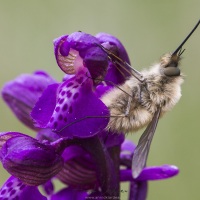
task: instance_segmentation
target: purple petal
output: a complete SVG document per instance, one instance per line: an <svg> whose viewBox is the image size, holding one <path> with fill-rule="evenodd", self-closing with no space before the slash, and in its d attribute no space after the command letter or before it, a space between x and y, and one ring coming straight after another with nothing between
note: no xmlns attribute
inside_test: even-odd
<svg viewBox="0 0 200 200"><path fill-rule="evenodd" d="M47 195L52 195L54 191L54 186L51 180L48 180L47 182L42 185L43 190L44 190Z"/></svg>
<svg viewBox="0 0 200 200"><path fill-rule="evenodd" d="M36 123L41 127L51 128L61 136L70 138L75 137L89 137L104 129L107 125L108 121L109 112L106 106L95 95L92 90L93 85L91 79L86 76L87 70L85 67L85 70L80 72L75 76L62 83L57 90L57 86L49 86L37 103L31 114ZM90 124L90 126L87 125Z"/></svg>
<svg viewBox="0 0 200 200"><path fill-rule="evenodd" d="M64 153L63 151L62 156L65 162L66 162L72 159L86 155L87 155L87 152L82 148L78 146L74 145L73 145L71 146L70 146L64 150Z"/></svg>
<svg viewBox="0 0 200 200"><path fill-rule="evenodd" d="M126 139L122 144L121 147L121 153L127 153L132 154L134 152L136 145L131 141Z"/></svg>
<svg viewBox="0 0 200 200"><path fill-rule="evenodd" d="M39 185L45 182L58 173L61 169L63 165L63 161L60 155L56 153L54 148L50 145L41 143L35 139L28 136L26 136L22 135L10 137L3 145L0 151L1 159L3 166L9 173L23 181L25 184L34 186L35 185ZM12 133L7 133L0 135L0 139L5 137L6 134L10 135ZM14 132L13 135L18 134Z"/></svg>
<svg viewBox="0 0 200 200"><path fill-rule="evenodd" d="M62 36L54 40L54 51L57 63L58 63L58 65L61 69L63 71L67 74L76 74L82 67L83 69L83 61L81 57L79 56L79 52L76 50L72 48L71 44L67 41L68 37L68 35L64 36Z"/></svg>
<svg viewBox="0 0 200 200"><path fill-rule="evenodd" d="M4 183L4 184L0 190L0 199L3 200L13 200L17 199L22 200L43 200L47 200L47 198L42 195L39 191L37 187L29 186L28 186L23 183L18 179L12 176Z"/></svg>
<svg viewBox="0 0 200 200"><path fill-rule="evenodd" d="M113 160L111 155L109 151L102 142L100 138L99 140L98 134L93 137L85 139L79 140L80 142L82 147L88 152L89 152L94 161L96 165L96 169L97 179L99 184L101 188L102 193L108 196L117 196L118 198L119 192L119 182L118 175L119 177L118 169L119 171L119 166L117 163L115 167L115 165L114 158ZM119 150L119 149L118 145L115 150ZM111 152L112 156L115 152ZM117 160L120 157L118 156Z"/></svg>
<svg viewBox="0 0 200 200"><path fill-rule="evenodd" d="M93 78L95 85L96 85L104 80L104 78L107 72L108 62L108 58L106 54L102 50L102 49L97 46L98 47L93 47L89 49L85 52L84 60L83 60L85 68L86 67L87 67L90 73L92 78Z"/></svg>
<svg viewBox="0 0 200 200"><path fill-rule="evenodd" d="M120 173L120 180L123 181L135 181L133 180L140 181L145 181L160 180L170 178L177 175L179 172L178 168L176 166L170 165L163 165L161 166L147 167L143 169L141 173L137 179L133 179L132 174L132 170L129 169L125 170L121 170Z"/></svg>
<svg viewBox="0 0 200 200"><path fill-rule="evenodd" d="M96 36L96 37L99 41L105 48L109 50L114 54L123 60L130 64L130 61L127 53L124 47L120 41L115 37L109 34L105 33L98 33ZM125 70L121 68L123 67L117 65L117 66L110 62L108 69L107 76L106 74L105 80L107 80L111 81L116 84L120 84L124 82L126 79L126 78L130 76L130 73L126 72L131 70L125 66L123 66L128 70ZM110 85L110 81L106 84ZM117 69L118 67L120 70L120 71Z"/></svg>
<svg viewBox="0 0 200 200"><path fill-rule="evenodd" d="M148 183L146 181L142 182L133 182L135 181L131 182L130 187L129 200L146 200L148 187Z"/></svg>
<svg viewBox="0 0 200 200"><path fill-rule="evenodd" d="M120 158L120 164L125 166L130 169L132 164L132 159L133 153L135 149L135 147L136 147L132 141L126 140L122 143L121 147Z"/></svg>
<svg viewBox="0 0 200 200"><path fill-rule="evenodd" d="M95 44L99 44L98 38L97 40L94 36L93 36L89 34L82 32L75 32L71 34L70 34L67 39L67 40L69 43L71 47L72 48L78 51L79 51L80 54L82 58L84 57L85 53L85 51L92 47L96 47L97 45Z"/></svg>
<svg viewBox="0 0 200 200"><path fill-rule="evenodd" d="M57 140L61 137L56 133L51 131L53 130L50 129L41 129L37 134L36 139L38 139L40 141L47 141L52 142Z"/></svg>
<svg viewBox="0 0 200 200"><path fill-rule="evenodd" d="M172 165L161 165L163 166L147 167L143 169L143 170L137 179L138 181L151 180L157 180L170 178L177 175L179 173L179 169L176 166Z"/></svg>
<svg viewBox="0 0 200 200"><path fill-rule="evenodd" d="M56 59L59 66L65 73L70 74L77 74L84 66L87 67L95 83L101 82L103 79L107 71L108 61L108 59L106 53L102 51L103 50L96 45L99 44L98 40L93 36L92 35L81 32L76 32L69 35L63 36L54 40L54 50Z"/></svg>
<svg viewBox="0 0 200 200"><path fill-rule="evenodd" d="M107 33L102 33L104 32L100 33L99 33L95 36L101 44L105 44L107 48L112 50L113 47L118 53L117 57L118 56L123 60L129 63L130 63L130 61L127 53L124 47L120 41L114 36L111 35Z"/></svg>
<svg viewBox="0 0 200 200"><path fill-rule="evenodd" d="M36 104L31 113L31 117L32 117L36 127L45 128L51 117L55 107L56 103L57 87L58 89L59 84L51 84L53 85L49 85L43 93Z"/></svg>
<svg viewBox="0 0 200 200"><path fill-rule="evenodd" d="M55 83L55 80L54 80L46 73L42 71L38 71L33 74L25 74L21 75L12 81L9 82L5 84L2 90L2 96L5 101L20 121L29 127L33 129L36 129L33 125L32 119L30 117L30 113L36 102L41 95L45 88L50 84Z"/></svg>
<svg viewBox="0 0 200 200"><path fill-rule="evenodd" d="M65 150L62 155L63 158L65 163L63 168L56 177L61 181L66 184L75 187L73 188L84 190L91 189L95 188L95 185L97 188L97 180L94 162L92 160L90 155L84 150L81 147L73 145L65 149Z"/></svg>
<svg viewBox="0 0 200 200"><path fill-rule="evenodd" d="M88 194L84 191L79 191L70 187L66 188L65 188L61 190L55 194L51 196L50 200L85 200L85 198L87 195Z"/></svg>
<svg viewBox="0 0 200 200"><path fill-rule="evenodd" d="M96 94L98 98L100 98L107 92L112 89L114 88L110 86L105 85L107 86L103 85L99 85L96 87L95 94Z"/></svg>
<svg viewBox="0 0 200 200"><path fill-rule="evenodd" d="M109 148L115 146L120 146L123 142L125 138L124 134L123 133L119 134L121 133L116 133L109 131L101 131L103 132L99 133L100 139L101 137L103 142L104 141L106 147Z"/></svg>

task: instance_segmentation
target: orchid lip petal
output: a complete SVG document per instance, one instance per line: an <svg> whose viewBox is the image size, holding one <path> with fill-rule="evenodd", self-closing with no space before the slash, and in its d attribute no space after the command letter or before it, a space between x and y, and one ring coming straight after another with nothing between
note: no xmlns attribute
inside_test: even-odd
<svg viewBox="0 0 200 200"><path fill-rule="evenodd" d="M92 90L93 85L92 80L88 78L87 73L89 73L86 68L82 71L80 71L77 75L59 85L58 87L51 91L46 91L39 101L36 105L32 112L32 117L44 127L49 128L56 132L61 136L70 138L77 137L90 137L96 134L101 131L107 126L109 113L108 108L104 105L102 101L96 97ZM52 108L48 108L46 104L46 98L50 98ZM90 126L87 125L90 124Z"/></svg>
<svg viewBox="0 0 200 200"><path fill-rule="evenodd" d="M0 190L0 199L14 199L27 200L25 199L33 200L37 199L38 200L47 200L47 198L42 195L39 191L37 187L28 186L26 185L17 178L13 176L11 176L4 184Z"/></svg>

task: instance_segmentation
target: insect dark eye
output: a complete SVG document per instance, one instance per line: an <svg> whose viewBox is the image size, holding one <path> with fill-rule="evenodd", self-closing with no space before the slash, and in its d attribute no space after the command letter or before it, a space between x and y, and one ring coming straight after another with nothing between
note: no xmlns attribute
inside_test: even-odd
<svg viewBox="0 0 200 200"><path fill-rule="evenodd" d="M179 76L180 74L180 69L178 67L174 67L170 66L171 67L164 68L164 74L167 76Z"/></svg>

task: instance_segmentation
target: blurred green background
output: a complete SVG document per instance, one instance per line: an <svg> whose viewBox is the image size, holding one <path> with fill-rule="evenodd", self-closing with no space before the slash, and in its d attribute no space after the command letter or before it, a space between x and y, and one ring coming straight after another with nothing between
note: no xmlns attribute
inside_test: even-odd
<svg viewBox="0 0 200 200"><path fill-rule="evenodd" d="M18 0L14 1L8 0L0 0L0 88L5 82L10 80L22 73L31 73L38 69L43 69L47 71L58 80L61 80L63 74L58 67L54 58L52 40L60 35L74 32L79 30L93 34L100 32L106 32L117 36L125 46L129 54L132 64L135 68L140 69L147 67L155 61L166 52L173 51L180 43L193 27L199 19L200 15L200 0L177 0L161 1L157 0L147 1L142 0L140 1L95 0L77 1L73 0L41 1L37 0L33 1ZM152 145L147 165L175 164L180 168L180 174L176 177L168 180L151 182L149 184L148 200L178 200L199 199L200 165L199 154L200 156L200 128L199 124L200 114L200 28L200 26L184 47L186 48L182 62L182 70L186 76L186 80L182 88L182 99L173 110L160 120ZM23 126L14 116L2 100L0 100L0 131L17 131L29 134L34 134L30 130ZM8 175L2 167L0 167L0 186L7 179ZM136 142L142 131L138 133L127 137ZM122 193L121 199L126 199L126 194ZM121 189L127 189L126 183Z"/></svg>

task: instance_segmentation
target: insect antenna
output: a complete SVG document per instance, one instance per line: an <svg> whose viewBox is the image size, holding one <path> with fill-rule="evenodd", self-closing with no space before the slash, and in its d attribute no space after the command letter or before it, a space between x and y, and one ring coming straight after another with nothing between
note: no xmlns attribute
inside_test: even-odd
<svg viewBox="0 0 200 200"><path fill-rule="evenodd" d="M108 57L112 62L117 64L121 66L119 67L121 67L127 72L131 75L135 77L138 81L143 82L144 80L143 76L140 72L135 69L125 61L120 58L104 47L102 45L98 44L97 44L108 56ZM125 67L127 67L132 71L130 71Z"/></svg>
<svg viewBox="0 0 200 200"><path fill-rule="evenodd" d="M178 47L172 54L172 56L177 55L178 51L179 52L178 56L180 56L185 50L186 49L182 50L181 51L182 47L190 37L197 28L199 26L200 22L200 20L199 20L192 30L183 41Z"/></svg>

